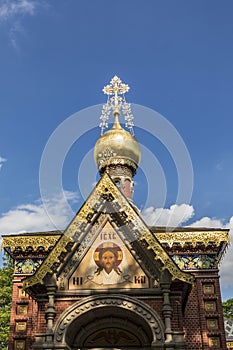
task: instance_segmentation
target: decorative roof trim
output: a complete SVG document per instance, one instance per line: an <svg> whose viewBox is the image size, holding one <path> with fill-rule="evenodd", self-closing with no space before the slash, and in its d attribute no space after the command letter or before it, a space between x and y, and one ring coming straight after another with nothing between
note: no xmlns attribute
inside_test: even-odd
<svg viewBox="0 0 233 350"><path fill-rule="evenodd" d="M220 243L225 243L229 244L230 240L229 241L228 231L222 230L213 230L215 231L209 230L210 231L203 230L199 230L201 231L180 232L182 231L170 232L154 232L154 233L161 244L166 243L168 244L170 248L172 247L174 243L179 243L183 248L187 243L191 243L194 248L199 243L203 243L206 248L209 244L214 242L216 246L220 246L222 244Z"/></svg>
<svg viewBox="0 0 233 350"><path fill-rule="evenodd" d="M48 256L49 258L50 259L46 258L40 267L36 272L34 275L29 277L24 280L24 288L27 288L35 284L40 283L38 284L43 284L43 279L46 275L48 272L52 273L51 266L55 263L61 264L60 263L59 257L64 251L66 254L67 250L67 246L72 240L64 234L57 243L55 247L53 249ZM53 264L50 263L53 262Z"/></svg>
<svg viewBox="0 0 233 350"><path fill-rule="evenodd" d="M34 250L40 247L44 247L46 251L47 250L51 247L55 245L58 240L60 235L56 234L57 235L47 235L43 236L39 235L28 235L8 236L3 236L2 247L5 249L9 247L11 252L12 252L18 247L19 247L24 251L29 247L33 247Z"/></svg>
<svg viewBox="0 0 233 350"><path fill-rule="evenodd" d="M194 282L194 277L188 273L185 273L181 270L178 267L173 260L172 260L156 238L150 233L152 232L149 232L144 234L140 237L140 241L144 239L147 243L148 245L147 249L153 251L155 255L155 259L161 261L163 265L162 271L166 269L171 273L172 279L173 280L177 279L187 283L193 284Z"/></svg>

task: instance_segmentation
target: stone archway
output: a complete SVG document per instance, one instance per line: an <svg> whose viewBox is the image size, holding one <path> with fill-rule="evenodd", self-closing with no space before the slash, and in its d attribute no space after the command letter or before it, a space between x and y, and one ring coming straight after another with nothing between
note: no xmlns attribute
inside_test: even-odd
<svg viewBox="0 0 233 350"><path fill-rule="evenodd" d="M56 324L54 334L54 349L62 348L74 350L99 349L163 349L164 339L164 326L157 313L144 303L128 296L122 295L99 295L86 298L74 304L61 315Z"/></svg>

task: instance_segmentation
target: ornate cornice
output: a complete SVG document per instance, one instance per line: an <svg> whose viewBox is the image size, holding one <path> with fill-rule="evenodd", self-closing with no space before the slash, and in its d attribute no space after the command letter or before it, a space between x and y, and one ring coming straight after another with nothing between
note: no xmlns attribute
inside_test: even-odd
<svg viewBox="0 0 233 350"><path fill-rule="evenodd" d="M172 279L173 280L177 279L187 283L193 284L194 282L194 277L191 275L180 270L173 260L171 259L167 253L162 247L156 238L152 235L150 231L148 233L144 234L140 237L140 240L145 240L148 245L147 249L153 251L155 255L155 259L161 261L163 265L162 271L166 269L171 273Z"/></svg>
<svg viewBox="0 0 233 350"><path fill-rule="evenodd" d="M166 243L171 248L175 243L179 243L183 247L188 243L195 247L198 243L202 243L206 248L210 243L214 243L217 247L221 245L221 243L225 243L229 244L229 240L228 231L224 230L202 230L198 231L188 231L182 232L184 231L162 232L156 232L154 233L161 244Z"/></svg>
<svg viewBox="0 0 233 350"><path fill-rule="evenodd" d="M60 238L60 239L58 243L53 249L50 253L48 257L44 261L40 268L38 269L34 275L25 279L24 284L24 288L28 288L33 285L39 283L39 284L43 284L43 279L46 275L48 272L52 272L52 266L57 263L59 264L60 263L59 256L63 253L61 252L67 253L67 246L72 240L68 237L64 235Z"/></svg>
<svg viewBox="0 0 233 350"><path fill-rule="evenodd" d="M61 235L21 235L16 236L4 236L2 242L2 248L9 248L12 253L17 248L21 248L22 251L25 251L28 247L32 247L34 251L35 250L40 247L42 247L46 250L47 250L52 247L56 244L60 236Z"/></svg>
<svg viewBox="0 0 233 350"><path fill-rule="evenodd" d="M206 247L210 244L213 244L218 247L223 243L229 244L230 242L227 230L206 230L190 231L184 230L186 231L160 232L154 232L154 234L161 244L167 244L171 249L173 245L178 243L182 248L188 244L195 248L200 243ZM9 248L12 253L16 248L20 247L23 252L29 247L32 247L35 251L38 247L42 247L47 250L56 244L61 234L55 232L54 234L46 235L43 233L34 233L31 235L16 235L3 236L2 243L2 249ZM104 190L106 184L104 181L102 185L98 190L96 194L91 199L90 203L85 203L81 209L78 218L76 218L66 231L66 235L72 237L75 232L85 222L87 222L87 214L94 214L92 206L99 196ZM121 199L119 201L123 207L121 208L125 209L126 202ZM127 210L131 212L131 219L134 214L133 209L130 210L127 204ZM115 185L112 185L110 192L116 194L114 190Z"/></svg>

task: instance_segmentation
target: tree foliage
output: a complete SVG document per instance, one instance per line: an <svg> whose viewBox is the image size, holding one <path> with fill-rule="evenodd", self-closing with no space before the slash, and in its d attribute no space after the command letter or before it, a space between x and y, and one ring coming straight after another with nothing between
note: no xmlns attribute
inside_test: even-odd
<svg viewBox="0 0 233 350"><path fill-rule="evenodd" d="M13 269L13 263L10 258L9 258L5 256L3 258L3 265L0 269L0 349L4 350L7 349L10 325L10 317L12 297L12 291Z"/></svg>
<svg viewBox="0 0 233 350"><path fill-rule="evenodd" d="M223 315L228 318L232 320L233 320L233 298L232 298L222 303L223 309Z"/></svg>

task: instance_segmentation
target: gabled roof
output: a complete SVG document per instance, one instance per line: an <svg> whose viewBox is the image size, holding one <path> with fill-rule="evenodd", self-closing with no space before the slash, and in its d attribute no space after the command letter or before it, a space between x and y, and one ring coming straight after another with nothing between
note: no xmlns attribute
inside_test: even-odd
<svg viewBox="0 0 233 350"><path fill-rule="evenodd" d="M127 239L132 243L132 248L135 244L140 245L141 249L146 250L153 259L152 261L159 266L160 271L168 270L171 276L172 280L179 280L191 284L193 283L193 277L191 274L181 271L161 245L156 237L150 230L139 215L138 211L133 204L131 204L118 188L106 172L99 181L88 198L73 219L43 263L33 276L26 278L24 282L25 288L29 288L37 284L43 284L45 277L49 274L60 273L74 250L78 250L87 234L91 230L94 225L98 225L98 218L103 214L109 216L119 229L123 229Z"/></svg>

